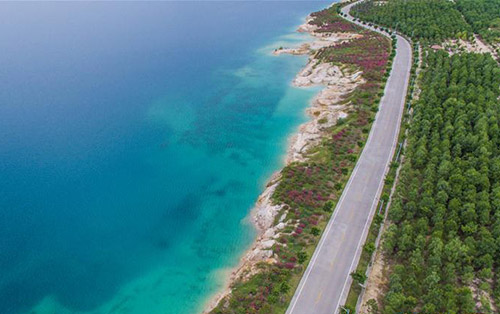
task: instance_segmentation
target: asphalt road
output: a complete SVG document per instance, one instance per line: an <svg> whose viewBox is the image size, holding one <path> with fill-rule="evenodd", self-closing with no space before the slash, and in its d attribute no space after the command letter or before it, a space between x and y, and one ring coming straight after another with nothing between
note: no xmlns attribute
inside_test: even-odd
<svg viewBox="0 0 500 314"><path fill-rule="evenodd" d="M385 95L381 100L379 109L364 149L347 184L332 216L293 297L286 314L310 314L337 313L345 302L352 280L350 275L356 268L383 186L385 175L396 147L411 67L412 52L410 44L402 37L398 35L396 53L391 73L385 88ZM343 13L348 13L352 3L343 8Z"/></svg>

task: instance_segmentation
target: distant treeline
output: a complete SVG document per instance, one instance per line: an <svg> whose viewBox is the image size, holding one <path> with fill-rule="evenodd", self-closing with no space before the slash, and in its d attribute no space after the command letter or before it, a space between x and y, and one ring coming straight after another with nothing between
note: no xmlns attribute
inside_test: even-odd
<svg viewBox="0 0 500 314"><path fill-rule="evenodd" d="M478 34L489 42L498 42L500 39L500 0L457 0L456 2L458 8L462 13L467 22L472 26L474 32Z"/></svg>
<svg viewBox="0 0 500 314"><path fill-rule="evenodd" d="M350 13L366 22L370 22L397 30L417 40L426 40L432 43L439 43L446 39L461 38L465 39L472 35L472 28L464 19L453 2L446 0L402 0L374 1L370 0L361 3L354 6Z"/></svg>

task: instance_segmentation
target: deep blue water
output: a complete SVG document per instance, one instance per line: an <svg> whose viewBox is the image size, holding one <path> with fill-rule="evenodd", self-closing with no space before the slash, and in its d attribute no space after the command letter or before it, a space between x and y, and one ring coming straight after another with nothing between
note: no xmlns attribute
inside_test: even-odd
<svg viewBox="0 0 500 314"><path fill-rule="evenodd" d="M254 238L254 229L245 220L269 175L280 168L288 136L305 119L304 110L315 90L291 88L290 81L306 61L305 57L270 55L271 48L299 43L306 36L294 34L294 29L308 13L326 6L326 2L199 2L91 3L0 3L0 179L0 313L185 313L198 311L208 296L221 287L222 281L220 270L233 266Z"/></svg>

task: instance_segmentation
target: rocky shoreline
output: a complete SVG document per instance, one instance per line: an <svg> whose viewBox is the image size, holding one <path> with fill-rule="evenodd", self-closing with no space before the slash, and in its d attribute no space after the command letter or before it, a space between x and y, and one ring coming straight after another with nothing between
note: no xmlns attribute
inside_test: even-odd
<svg viewBox="0 0 500 314"><path fill-rule="evenodd" d="M325 134L327 129L336 124L339 119L345 118L349 114L347 106L339 103L343 97L365 82L361 76L362 72L353 72L349 69L328 63L322 63L313 56L318 49L335 45L350 40L361 37L363 35L352 33L330 33L326 34L316 32L317 27L309 23L313 17L308 17L305 23L298 27L297 32L307 32L315 39L311 42L304 43L296 48L281 48L274 51L274 55L288 54L299 55L310 54L307 65L297 74L292 83L295 87L306 87L320 85L325 87L314 98L306 111L311 120L300 125L296 133L290 137L285 161L285 165L295 162L301 162L307 160L306 152L319 143ZM274 263L272 247L280 235L280 231L288 224L285 220L287 212L282 210L285 205L273 205L272 196L281 178L280 172L275 172L270 179L251 212L250 218L258 233L257 238L250 249L246 251L237 267L232 270L225 283L224 290L211 298L204 308L203 313L208 313L217 306L220 301L231 293L231 286L235 281L247 279L258 271L256 265L261 262Z"/></svg>

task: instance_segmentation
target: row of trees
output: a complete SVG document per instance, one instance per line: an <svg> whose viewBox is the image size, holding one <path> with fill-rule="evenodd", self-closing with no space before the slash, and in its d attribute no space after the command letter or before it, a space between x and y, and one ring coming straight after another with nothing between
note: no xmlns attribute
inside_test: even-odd
<svg viewBox="0 0 500 314"><path fill-rule="evenodd" d="M498 42L500 39L500 0L456 0L457 7L461 12L466 20L472 27L475 33L477 33L490 42Z"/></svg>
<svg viewBox="0 0 500 314"><path fill-rule="evenodd" d="M388 255L394 265L384 304L386 313L396 313L418 311L425 313L470 313L476 311L474 297L480 298L481 293L472 294L471 287L496 297L497 305L500 292L496 271L500 265L500 105L499 99L500 70L490 55L466 54L449 56L444 52L427 52L421 82L422 92L414 107L414 114L409 134L406 160L402 169L395 199L389 213L392 224L387 231L384 244ZM491 311L489 300L483 296L481 312Z"/></svg>
<svg viewBox="0 0 500 314"><path fill-rule="evenodd" d="M472 35L472 29L465 21L453 2L446 0L390 0L385 2L369 0L356 5L350 13L364 21L374 23L395 29L411 37L419 40L424 39L432 43L439 43L446 39L459 37L467 37Z"/></svg>

